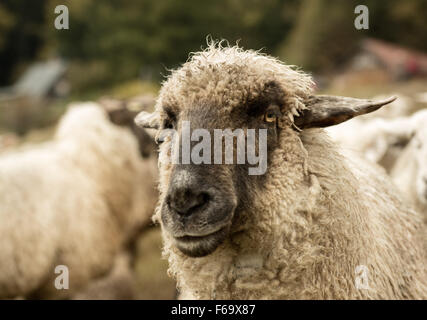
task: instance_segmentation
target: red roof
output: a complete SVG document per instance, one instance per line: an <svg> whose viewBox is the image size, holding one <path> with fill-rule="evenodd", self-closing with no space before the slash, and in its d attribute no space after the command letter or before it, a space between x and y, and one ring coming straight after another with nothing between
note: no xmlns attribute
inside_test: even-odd
<svg viewBox="0 0 427 320"><path fill-rule="evenodd" d="M427 74L427 54L410 49L405 48L400 46L373 39L366 39L362 41L362 49L367 52L375 56L387 68L393 71L399 72L400 71L404 71L411 74Z"/></svg>

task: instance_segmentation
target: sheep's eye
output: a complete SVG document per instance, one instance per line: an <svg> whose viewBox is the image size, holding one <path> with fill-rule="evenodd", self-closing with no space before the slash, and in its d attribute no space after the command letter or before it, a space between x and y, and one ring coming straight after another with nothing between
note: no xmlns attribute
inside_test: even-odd
<svg viewBox="0 0 427 320"><path fill-rule="evenodd" d="M164 128L167 129L173 129L174 127L173 123L171 121L167 121L166 123L165 121Z"/></svg>
<svg viewBox="0 0 427 320"><path fill-rule="evenodd" d="M264 121L267 122L272 123L276 121L277 119L277 115L274 111L270 110L266 112L265 111L264 117Z"/></svg>
<svg viewBox="0 0 427 320"><path fill-rule="evenodd" d="M174 129L177 118L176 114L174 113L172 109L168 107L164 107L163 109L165 113L165 114L162 127L164 129Z"/></svg>
<svg viewBox="0 0 427 320"><path fill-rule="evenodd" d="M172 134L171 131L165 128L165 129L158 131L157 136L156 134L155 140L156 144L160 145L161 144L166 140L166 138Z"/></svg>
<svg viewBox="0 0 427 320"><path fill-rule="evenodd" d="M168 117L164 119L162 127L164 129L174 129L175 127L175 117L171 118L172 117Z"/></svg>

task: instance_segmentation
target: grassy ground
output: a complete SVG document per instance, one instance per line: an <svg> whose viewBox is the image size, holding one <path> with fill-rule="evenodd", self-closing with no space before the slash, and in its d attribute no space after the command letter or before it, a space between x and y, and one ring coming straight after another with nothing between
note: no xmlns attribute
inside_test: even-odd
<svg viewBox="0 0 427 320"><path fill-rule="evenodd" d="M168 265L166 260L162 259L161 254L162 241L161 238L160 229L157 227L149 230L140 237L137 247L138 249L136 267L138 296L139 299L175 299L176 294L175 283L167 274L167 269Z"/></svg>

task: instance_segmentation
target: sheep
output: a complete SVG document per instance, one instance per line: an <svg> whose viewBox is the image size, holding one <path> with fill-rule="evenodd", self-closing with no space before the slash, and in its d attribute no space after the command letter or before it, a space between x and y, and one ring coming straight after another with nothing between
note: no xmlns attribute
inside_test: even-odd
<svg viewBox="0 0 427 320"><path fill-rule="evenodd" d="M381 109L377 112L364 115L339 125L326 128L327 133L335 142L339 143L342 148L349 149L359 153L365 158L382 166L389 173L398 157L410 139L410 133L404 117L409 114L411 104L408 97L400 95L394 95L398 98L390 104L387 108ZM378 96L373 99L384 99L386 96Z"/></svg>
<svg viewBox="0 0 427 320"><path fill-rule="evenodd" d="M400 93L391 94L397 98L395 100L386 106L380 109L374 113L369 113L356 118L358 120L366 120L378 118L387 119L392 119L407 116L412 113L414 109L414 105L413 100L409 97ZM383 100L389 97L386 95L378 95L372 98L375 100Z"/></svg>
<svg viewBox="0 0 427 320"><path fill-rule="evenodd" d="M408 119L401 117L392 120L376 118L365 121L357 121L357 118L350 122L333 127L325 128L328 134L334 142L338 143L341 148L351 150L368 160L381 166L389 173L403 150L411 138L411 130L409 130Z"/></svg>
<svg viewBox="0 0 427 320"><path fill-rule="evenodd" d="M390 174L397 187L403 192L407 199L413 203L418 211L423 213L425 222L427 222L427 169L426 165L427 161L427 128L425 125L427 122L427 110L421 110L406 120L412 122L408 125L408 129L412 131L413 137L401 154L393 168Z"/></svg>
<svg viewBox="0 0 427 320"><path fill-rule="evenodd" d="M163 252L169 263L169 273L174 277L183 296L202 299L427 299L426 254L423 235L425 229L420 216L404 203L390 179L381 170L359 157L340 153L323 128L375 110L393 100L374 101L341 97L312 95L313 83L309 76L267 55L233 46L210 43L206 49L193 55L178 69L172 72L162 85L154 113L142 112L134 119L139 126L158 129L159 155L159 201L154 218L161 225L164 242ZM183 163L184 154L179 151L183 143L183 121L189 121L193 133L199 130L250 128L267 130L267 172L262 175L248 175L249 164L208 165L208 160L199 165Z"/></svg>
<svg viewBox="0 0 427 320"><path fill-rule="evenodd" d="M331 134L333 139L340 142L342 147L347 149L356 150L363 153L364 157L371 161L376 162L384 168L392 177L396 185L415 206L418 211L425 213L427 208L425 204L424 185L425 183L423 179L426 174L423 169L426 156L422 141L426 139L425 133L423 127L427 120L427 110L422 110L409 117L400 117L393 119L374 119L367 121L353 121L346 126L338 126L334 128L328 128L328 133Z"/></svg>
<svg viewBox="0 0 427 320"><path fill-rule="evenodd" d="M99 100L100 105L106 109L110 119L114 123L118 125L131 127L130 128L137 138L141 155L147 157L153 154L156 154L156 146L153 138L146 130L142 130L137 127L133 121L138 112L142 110L149 110L154 106L155 98L150 95L143 95L141 96L134 97L128 100L121 100L104 97Z"/></svg>
<svg viewBox="0 0 427 320"><path fill-rule="evenodd" d="M420 103L427 103L427 92L421 92L416 95L416 101Z"/></svg>
<svg viewBox="0 0 427 320"><path fill-rule="evenodd" d="M105 111L98 104L89 102L72 105L61 119L53 141L22 150L4 153L0 158L0 298L26 297L33 298L68 298L82 290L89 281L107 275L119 253L141 227L149 222L158 196L155 189L156 169L156 159L152 157L143 160L139 153L138 142L128 128L116 126L110 122ZM57 265L65 265L69 271L69 290L57 290L54 285L55 278L59 275L54 273Z"/></svg>

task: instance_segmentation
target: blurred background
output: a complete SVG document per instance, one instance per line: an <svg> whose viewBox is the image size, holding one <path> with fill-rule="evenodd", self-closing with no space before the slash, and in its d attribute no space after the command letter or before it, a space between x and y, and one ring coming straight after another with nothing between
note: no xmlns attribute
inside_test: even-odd
<svg viewBox="0 0 427 320"><path fill-rule="evenodd" d="M206 38L209 34L214 39L226 39L232 44L237 42L246 49L261 49L289 64L295 64L313 75L319 92L368 98L380 94L398 94L408 101L412 112L427 107L427 1L423 0L367 0L363 1L321 0L188 0L184 1L166 0L106 0L102 1L86 0L0 0L0 153L28 143L37 143L51 139L57 122L71 101L97 100L106 96L119 99L128 99L137 96L155 96L165 75L172 69L186 61L189 52L198 51L206 45ZM175 283L166 275L167 263L160 258L161 241L158 228L152 228L138 239L138 256L136 271L138 278L139 298L170 299L175 297ZM369 10L369 30L357 30L354 25L355 6L365 4ZM57 15L53 12L57 5L66 5L69 10L69 30L58 30L53 26Z"/></svg>
<svg viewBox="0 0 427 320"><path fill-rule="evenodd" d="M402 91L424 87L423 79L427 73L427 2L422 0L390 1L369 0L363 2L369 9L369 30L357 30L354 26L356 1L292 0L215 0L178 2L171 0L153 1L108 0L102 1L80 0L67 1L47 0L30 1L20 0L1 0L0 7L0 83L2 96L13 91L17 105L31 103L38 99L43 99L43 112L28 106L19 112L8 112L2 108L0 115L0 131L10 130L22 135L36 128L49 126L54 123L68 101L91 99L107 94L119 97L131 96L145 92L156 93L163 76L186 60L189 52L198 50L205 45L207 34L216 39L227 39L232 45L237 41L245 48L261 49L265 52L278 57L289 64L296 64L314 75L320 90L331 91L354 91L359 95L371 95L377 92L385 93L395 88L395 82ZM66 4L69 10L69 30L56 30L54 7Z"/></svg>

